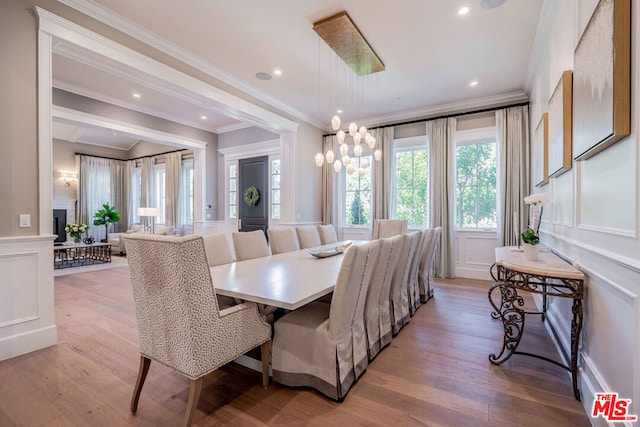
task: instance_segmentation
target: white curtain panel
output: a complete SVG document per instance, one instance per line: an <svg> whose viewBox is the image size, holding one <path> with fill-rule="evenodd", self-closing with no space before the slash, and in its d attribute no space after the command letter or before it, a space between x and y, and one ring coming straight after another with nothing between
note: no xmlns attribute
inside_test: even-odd
<svg viewBox="0 0 640 427"><path fill-rule="evenodd" d="M501 246L518 246L520 230L516 230L516 222L521 226L527 224L527 213L525 209L523 200L530 192L530 162L529 115L528 106L524 105L496 111L496 120L498 139L499 189L498 240Z"/></svg>
<svg viewBox="0 0 640 427"><path fill-rule="evenodd" d="M373 148L382 150L382 157L380 161L376 161L372 155L373 191L373 219L388 219L390 214L389 209L391 202L391 174L392 152L394 136L394 127L391 126L383 128L374 129L369 132L376 138L376 146Z"/></svg>
<svg viewBox="0 0 640 427"><path fill-rule="evenodd" d="M321 190L322 204L322 220L323 224L334 224L334 205L333 201L334 193L334 176L335 172L332 164L328 164L325 160L322 167L322 186ZM331 149L335 151L333 139L335 138L331 135L323 137L322 149L324 154Z"/></svg>
<svg viewBox="0 0 640 427"><path fill-rule="evenodd" d="M122 232L128 230L128 219L126 214L128 202L128 190L126 184L125 174L126 170L126 161L112 159L109 161L110 169L110 205L117 211L121 213L120 220L117 224L110 226L110 232Z"/></svg>
<svg viewBox="0 0 640 427"><path fill-rule="evenodd" d="M165 225L170 226L179 227L180 209L180 186L182 162L182 152L174 152L165 155L166 164L165 165L165 177L166 181L165 196L166 203L165 214Z"/></svg>
<svg viewBox="0 0 640 427"><path fill-rule="evenodd" d="M111 192L110 183L111 179L110 174L110 160L106 159L81 155L79 159L79 205L77 221L89 225L87 235L93 237L98 241L107 238L104 226L94 226L93 224L95 213L102 208L104 203L110 203L111 199L110 192Z"/></svg>
<svg viewBox="0 0 640 427"><path fill-rule="evenodd" d="M456 118L444 118L426 122L426 132L429 149L430 193L430 215L432 227L442 226L441 242L437 249L434 264L435 276L451 278L455 277L455 259L454 252L455 240L454 219L455 211L455 155L456 151L454 138L457 120Z"/></svg>
<svg viewBox="0 0 640 427"><path fill-rule="evenodd" d="M128 160L125 165L125 183L127 190L127 211L121 213L121 217L126 215L127 219L127 228L122 231L130 230L130 226L138 222L136 209L138 203L135 201L139 200L139 190L135 188L136 160Z"/></svg>

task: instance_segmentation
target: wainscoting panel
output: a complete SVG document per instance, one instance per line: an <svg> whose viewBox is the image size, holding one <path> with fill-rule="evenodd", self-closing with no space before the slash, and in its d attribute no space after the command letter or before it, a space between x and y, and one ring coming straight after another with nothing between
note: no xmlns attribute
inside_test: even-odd
<svg viewBox="0 0 640 427"><path fill-rule="evenodd" d="M552 212L552 223L569 227L573 226L573 218L574 210L573 203L574 169L569 171L556 178L551 178L550 181L552 181L554 196L554 202L549 206Z"/></svg>
<svg viewBox="0 0 640 427"><path fill-rule="evenodd" d="M495 248L498 246L496 232L461 231L456 232L456 277L484 280L492 280L490 275L489 270L495 259Z"/></svg>
<svg viewBox="0 0 640 427"><path fill-rule="evenodd" d="M38 265L38 252L30 252L28 253L21 253L0 255L0 276L2 280L0 284L2 296L0 300L0 328L19 323L36 319L38 318L38 312L37 271L33 267Z"/></svg>
<svg viewBox="0 0 640 427"><path fill-rule="evenodd" d="M53 245L54 235L41 236L15 237L0 238L0 361L55 344L57 340L57 332L54 316L53 263Z"/></svg>
<svg viewBox="0 0 640 427"><path fill-rule="evenodd" d="M636 155L635 140L629 138L615 144L597 155L585 161L577 162L577 201L578 207L577 224L579 228L606 233L632 237L637 237L636 210L638 205L637 196L637 186L638 178L636 168ZM612 182L619 183L613 192L611 188Z"/></svg>

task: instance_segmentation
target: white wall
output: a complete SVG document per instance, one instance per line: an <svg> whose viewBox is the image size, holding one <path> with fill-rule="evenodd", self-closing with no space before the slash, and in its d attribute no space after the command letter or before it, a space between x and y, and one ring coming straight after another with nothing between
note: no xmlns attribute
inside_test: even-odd
<svg viewBox="0 0 640 427"><path fill-rule="evenodd" d="M639 206L638 187L639 177L638 122L637 114L639 70L637 64L639 40L636 23L640 14L634 3L632 7L632 88L631 135L588 160L574 163L572 169L540 189L552 196L553 202L545 211L541 232L543 242L571 260L586 274L584 309L585 319L580 347L581 359L581 373L580 384L585 410L590 413L595 392L618 392L622 398L632 399L631 414L640 414L640 278ZM543 58L533 80L531 90L531 130L535 128L541 116L547 109L548 100L563 71L573 69L573 54L582 32L595 8L598 0L568 0L561 3ZM566 351L569 347L571 309L567 300L552 299L549 311L549 325L558 332L560 347ZM604 421L600 418L592 421L594 425L604 425Z"/></svg>

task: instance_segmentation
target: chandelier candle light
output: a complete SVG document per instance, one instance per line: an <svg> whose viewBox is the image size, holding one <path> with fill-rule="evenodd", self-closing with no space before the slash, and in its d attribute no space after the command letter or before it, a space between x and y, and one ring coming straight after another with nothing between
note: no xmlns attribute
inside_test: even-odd
<svg viewBox="0 0 640 427"><path fill-rule="evenodd" d="M325 160L329 164L333 164L335 172L339 172L345 167L347 174L352 174L356 171L348 154L350 148L345 141L347 134L352 138L354 143L353 154L356 158L362 156L363 152L362 141L366 143L370 149L374 150L376 143L376 139L367 130L365 126L358 127L354 122L350 123L346 132L340 129L341 123L340 117L336 115L332 118L331 122L332 130L336 131L336 137L339 145L340 159L336 159L335 153L330 149L324 154L320 152L315 155L315 162L318 167L322 166ZM369 166L367 159L360 160L360 166L357 170L358 175L362 177ZM375 160L378 161L382 159L382 153L380 149L376 149L373 154Z"/></svg>

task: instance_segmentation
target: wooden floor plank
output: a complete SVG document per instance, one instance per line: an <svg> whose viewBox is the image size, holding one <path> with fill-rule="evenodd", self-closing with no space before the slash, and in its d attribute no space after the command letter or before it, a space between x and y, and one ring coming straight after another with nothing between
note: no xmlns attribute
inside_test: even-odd
<svg viewBox="0 0 640 427"><path fill-rule="evenodd" d="M410 322L370 365L342 403L331 401L313 390L288 388L273 384L266 390L261 387L260 374L232 363L206 376L194 420L197 426L327 425L378 426L468 426L516 425L521 426L589 426L589 420L580 403L573 399L570 378L566 371L539 360L516 355L500 367L489 364L488 354L498 352L502 342L501 323L490 318L491 308L487 299L488 282L457 279L436 282L434 298L420 308ZM128 267L55 277L55 306L59 340L56 346L0 362L0 425L64 427L94 425L142 426L177 425L181 423L188 396L188 381L178 373L156 362L152 363L140 400L137 414L129 413L129 404L138 369L138 337ZM522 347L560 360L541 319L529 316ZM525 294L526 306L534 308L532 297Z"/></svg>

